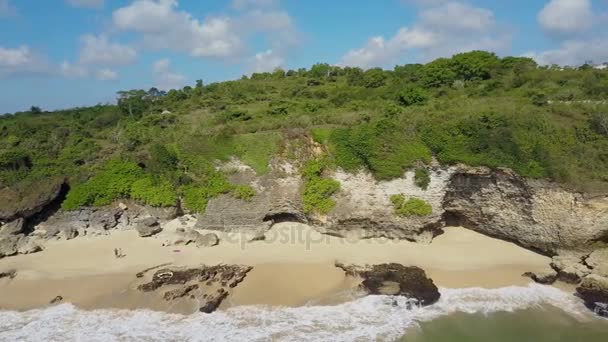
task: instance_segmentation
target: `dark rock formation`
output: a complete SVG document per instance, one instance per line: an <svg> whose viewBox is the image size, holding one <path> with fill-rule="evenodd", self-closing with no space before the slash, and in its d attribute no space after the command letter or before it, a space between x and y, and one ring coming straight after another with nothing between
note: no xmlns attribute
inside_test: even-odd
<svg viewBox="0 0 608 342"><path fill-rule="evenodd" d="M63 297L61 296L57 296L51 300L50 303L52 305L60 303L63 301Z"/></svg>
<svg viewBox="0 0 608 342"><path fill-rule="evenodd" d="M235 287L242 281L253 267L237 265L217 265L215 266L202 266L198 268L166 268L158 270L153 274L151 280L142 284L137 287L138 290L145 292L157 291L164 287L172 288L163 294L163 298L168 301L176 300L187 296L198 301L200 311L207 313L213 312L229 294L228 290ZM137 273L137 277L143 277L150 269Z"/></svg>
<svg viewBox="0 0 608 342"><path fill-rule="evenodd" d="M136 229L141 237L149 237L157 234L162 231L162 227L160 225L157 218L153 217L148 217L137 224Z"/></svg>
<svg viewBox="0 0 608 342"><path fill-rule="evenodd" d="M395 263L374 265L365 267L353 266L347 266L337 263L336 266L344 270L347 275L362 277L362 282L361 287L370 294L375 295L393 295L404 296L408 298L415 299L422 305L430 305L436 302L440 296L438 289L431 279L427 277L425 271L415 266L408 267Z"/></svg>
<svg viewBox="0 0 608 342"><path fill-rule="evenodd" d="M8 188L0 189L0 221L10 221L19 218L28 218L40 212L48 205L64 193L68 191L63 179L56 179L54 180L46 180L42 181L38 184L31 186L26 189L19 189L19 190Z"/></svg>
<svg viewBox="0 0 608 342"><path fill-rule="evenodd" d="M603 316L608 317L608 278L593 274L584 278L581 283L576 289L577 295L583 299L585 303L585 305L596 313Z"/></svg>
<svg viewBox="0 0 608 342"><path fill-rule="evenodd" d="M6 278L13 279L17 276L17 271L13 269L11 270L0 272L0 279Z"/></svg>
<svg viewBox="0 0 608 342"><path fill-rule="evenodd" d="M557 280L558 276L558 272L552 269L546 269L548 270L533 272L527 272L523 274L523 276L528 277L532 279L537 283L549 285L554 283Z"/></svg>

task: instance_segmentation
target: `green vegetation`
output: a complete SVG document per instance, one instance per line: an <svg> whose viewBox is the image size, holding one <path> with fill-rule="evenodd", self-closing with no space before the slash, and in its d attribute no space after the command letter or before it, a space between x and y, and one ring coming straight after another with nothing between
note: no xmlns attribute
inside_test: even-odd
<svg viewBox="0 0 608 342"><path fill-rule="evenodd" d="M167 205L177 197L194 210L203 210L208 200L221 193L233 193L233 187L222 173L215 170L218 161L226 161L235 156L261 174L267 173L272 157L285 154L286 140L298 135L310 137L327 152L326 167L339 167L351 172L367 168L378 180L401 176L407 169L429 163L434 155L441 164L463 163L493 167L509 167L525 177L547 178L579 190L600 193L608 193L608 71L588 67L539 67L532 59L517 57L500 58L489 52L475 51L436 60L426 64L399 65L392 70L354 68L317 64L308 69L256 73L234 81L189 86L164 92L157 89L120 91L117 105L102 105L49 112L37 107L21 112L0 116L0 187L22 192L47 179L67 179L71 187L64 208L75 208L85 205L103 205L123 196L154 205ZM335 188L321 176L314 193L326 193ZM319 196L329 201L309 206L310 210L328 211L331 206L328 196Z"/></svg>
<svg viewBox="0 0 608 342"><path fill-rule="evenodd" d="M235 198L240 199L246 201L251 201L252 199L256 194L255 190L250 186L248 185L236 185L232 190L232 194Z"/></svg>
<svg viewBox="0 0 608 342"><path fill-rule="evenodd" d="M395 209L395 213L400 216L408 217L415 216L424 217L432 214L432 208L430 204L421 199L415 198L411 198L406 201L405 196L401 194L399 195L392 195L390 199Z"/></svg>
<svg viewBox="0 0 608 342"><path fill-rule="evenodd" d="M419 187L424 190L427 190L428 186L430 183L430 178L429 171L425 168L417 168L415 171L414 179L414 183Z"/></svg>
<svg viewBox="0 0 608 342"><path fill-rule="evenodd" d="M327 161L320 159L308 161L302 170L302 174L304 181L303 199L304 205L304 212L309 213L328 214L334 208L336 203L331 197L331 196L340 189L340 183L333 179L323 177L323 173L327 166Z"/></svg>

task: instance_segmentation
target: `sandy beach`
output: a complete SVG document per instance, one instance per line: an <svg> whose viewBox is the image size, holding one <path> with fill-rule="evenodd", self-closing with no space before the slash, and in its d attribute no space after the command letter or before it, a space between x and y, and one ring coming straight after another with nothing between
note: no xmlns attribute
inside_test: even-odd
<svg viewBox="0 0 608 342"><path fill-rule="evenodd" d="M134 290L135 274L146 268L167 263L179 266L190 266L223 264L240 264L254 266L241 285L236 288L222 307L253 304L297 306L309 303L328 304L347 300L355 294L356 283L333 265L338 261L347 264L370 264L392 262L422 267L439 287L454 288L478 287L489 288L528 284L531 280L521 276L524 272L546 269L551 259L507 242L491 238L460 227L449 227L429 245L383 239L375 239L352 241L320 234L306 225L290 223L277 224L268 232L264 241L248 242L248 238L234 233L220 233L220 245L210 248L198 248L194 246L162 246L171 239L177 225L174 221L159 235L149 238L139 238L136 231L116 231L107 236L81 237L68 241L50 241L43 252L0 259L0 271L15 269L19 273L15 279L0 279L0 309L22 310L45 306L56 296L61 295L65 302L70 302L86 309L103 308L145 308L174 312L188 312L192 308L173 303L169 306L162 299ZM121 248L127 256L119 259L114 257L113 248Z"/></svg>

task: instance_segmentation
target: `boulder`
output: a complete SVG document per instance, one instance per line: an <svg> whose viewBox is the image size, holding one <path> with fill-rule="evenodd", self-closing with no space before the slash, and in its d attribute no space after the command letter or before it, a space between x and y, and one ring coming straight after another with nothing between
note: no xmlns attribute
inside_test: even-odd
<svg viewBox="0 0 608 342"><path fill-rule="evenodd" d="M171 220L175 219L179 215L180 211L179 207L175 206L167 207L159 207L145 206L145 210L149 215L157 218L164 221Z"/></svg>
<svg viewBox="0 0 608 342"><path fill-rule="evenodd" d="M583 278L581 284L576 288L577 294L580 297L584 300L586 306L598 314L608 317L608 278L593 274Z"/></svg>
<svg viewBox="0 0 608 342"><path fill-rule="evenodd" d="M137 224L136 229L141 237L149 237L159 233L163 230L159 223L157 218L153 217L148 217L143 220Z"/></svg>
<svg viewBox="0 0 608 342"><path fill-rule="evenodd" d="M0 227L0 237L10 235L16 235L22 233L24 228L25 222L26 221L22 218L18 218L14 220L7 223L6 223Z"/></svg>
<svg viewBox="0 0 608 342"><path fill-rule="evenodd" d="M25 237L19 241L17 248L18 248L18 253L21 254L30 254L39 252L43 250L42 246L37 242L35 238L31 237Z"/></svg>
<svg viewBox="0 0 608 342"><path fill-rule="evenodd" d="M414 266L408 267L394 263L373 265L364 267L354 266L347 266L337 263L336 266L344 270L347 275L358 276L362 278L361 288L372 295L396 295L414 299L421 305L430 305L436 302L440 296L438 289L431 279L427 277L425 271L420 268Z"/></svg>
<svg viewBox="0 0 608 342"><path fill-rule="evenodd" d="M527 272L522 275L528 277L529 277L535 281L536 282L542 284L552 284L557 280L558 276L558 275L557 271L551 268L547 268L547 269L539 271L531 272Z"/></svg>
<svg viewBox="0 0 608 342"><path fill-rule="evenodd" d="M559 279L567 283L576 284L580 282L582 278L590 274L591 270L586 265L582 263L582 256L577 253L563 252L564 254L552 257L551 267L557 271Z"/></svg>
<svg viewBox="0 0 608 342"><path fill-rule="evenodd" d="M101 230L106 231L115 228L118 224L119 218L123 215L123 210L119 208L105 208L94 211L90 216L89 221L89 228L95 230Z"/></svg>
<svg viewBox="0 0 608 342"><path fill-rule="evenodd" d="M0 258L10 256L17 255L20 241L25 237L21 234L17 235L11 235L4 237L0 238Z"/></svg>
<svg viewBox="0 0 608 342"><path fill-rule="evenodd" d="M200 235L195 242L197 247L211 247L215 246L219 244L219 237L214 233L207 233L209 234Z"/></svg>
<svg viewBox="0 0 608 342"><path fill-rule="evenodd" d="M605 248L596 250L589 255L587 259L585 259L585 263L592 269L591 272L601 276L608 277L608 248Z"/></svg>

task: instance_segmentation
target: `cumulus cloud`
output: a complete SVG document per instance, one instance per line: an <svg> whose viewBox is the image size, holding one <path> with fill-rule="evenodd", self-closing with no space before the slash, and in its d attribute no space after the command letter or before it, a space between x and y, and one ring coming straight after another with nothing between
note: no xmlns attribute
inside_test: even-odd
<svg viewBox="0 0 608 342"><path fill-rule="evenodd" d="M157 88L165 90L181 88L187 83L186 76L171 71L171 63L169 59L160 59L154 63L153 68L155 83Z"/></svg>
<svg viewBox="0 0 608 342"><path fill-rule="evenodd" d="M381 36L373 37L361 48L348 51L342 59L341 64L367 68L377 66L385 66L389 64L398 62L400 58L409 53L415 54L420 58L427 60L460 52L481 49L501 51L510 46L511 34L504 31L496 21L492 11L457 2L438 1L439 5L425 8L419 13L418 20L410 27L404 27L398 30L395 35L387 39Z"/></svg>
<svg viewBox="0 0 608 342"><path fill-rule="evenodd" d="M64 61L60 66L60 71L61 75L67 78L85 78L89 76L89 70L85 67L81 65L76 64L72 64L66 61Z"/></svg>
<svg viewBox="0 0 608 342"><path fill-rule="evenodd" d="M48 64L40 57L35 54L30 47L26 45L23 45L16 48L8 48L0 46L0 76L27 73L46 73L49 71Z"/></svg>
<svg viewBox="0 0 608 342"><path fill-rule="evenodd" d="M599 63L608 62L608 33L605 28L606 15L593 10L591 0L552 0L538 13L538 22L543 30L556 41L556 47L543 51L530 51L524 55L534 58L539 64L548 65L552 64L577 66L589 61Z"/></svg>
<svg viewBox="0 0 608 342"><path fill-rule="evenodd" d="M285 61L283 57L275 52L271 49L255 54L252 61L252 66L253 72L269 72L274 70L277 68L282 67Z"/></svg>
<svg viewBox="0 0 608 342"><path fill-rule="evenodd" d="M67 0L68 4L74 7L91 8L100 8L104 6L104 4L105 0Z"/></svg>
<svg viewBox="0 0 608 342"><path fill-rule="evenodd" d="M106 36L102 35L98 36L90 35L86 35L81 38L82 42L82 45L80 53L80 63L89 65L93 64L98 65L110 66L115 65L126 65L134 62L137 57L137 53L135 49L129 46L110 42Z"/></svg>
<svg viewBox="0 0 608 342"><path fill-rule="evenodd" d="M96 76L98 80L105 81L112 81L117 80L119 76L118 73L113 70L105 68L97 71Z"/></svg>
<svg viewBox="0 0 608 342"><path fill-rule="evenodd" d="M241 1L236 4L239 8L247 8L246 12L240 12L234 16L213 16L200 20L189 13L178 9L178 2L174 0L138 0L127 6L117 9L113 14L113 24L117 31L135 32L142 35L143 46L154 49L168 49L173 51L184 52L195 57L207 57L234 60L244 56L247 48L244 39L255 34L264 34L274 50L297 43L297 37L292 19L286 12L274 9L259 10L260 3L271 5L270 1L255 0Z"/></svg>
<svg viewBox="0 0 608 342"><path fill-rule="evenodd" d="M538 20L543 30L548 33L554 35L566 35L583 32L591 28L595 19L592 8L591 0L551 0L545 6L538 15Z"/></svg>

